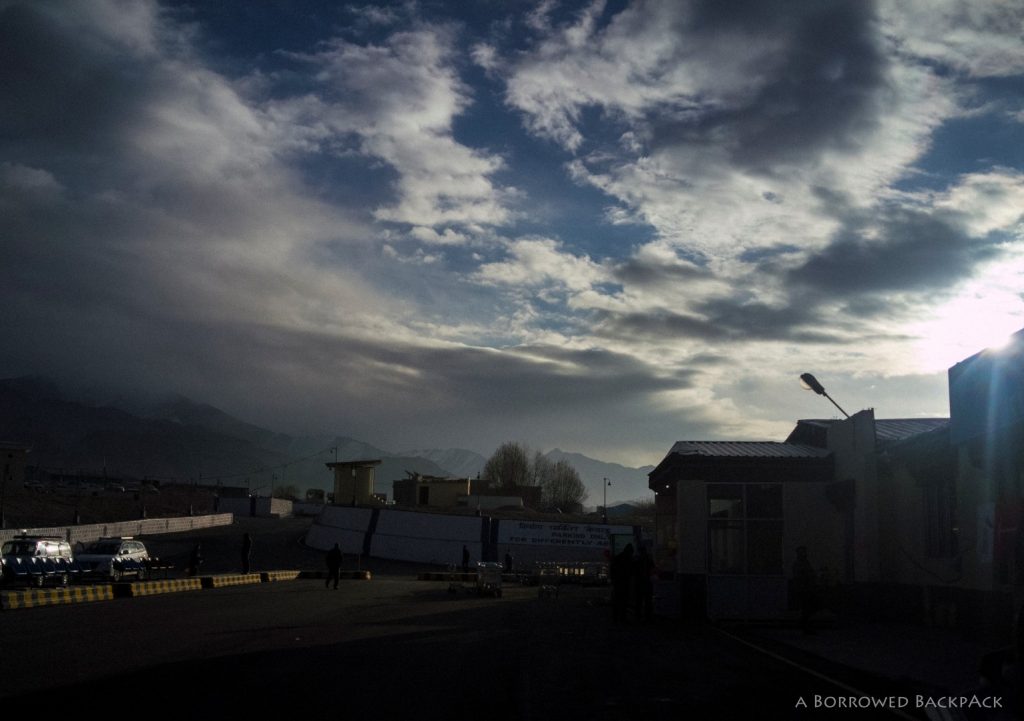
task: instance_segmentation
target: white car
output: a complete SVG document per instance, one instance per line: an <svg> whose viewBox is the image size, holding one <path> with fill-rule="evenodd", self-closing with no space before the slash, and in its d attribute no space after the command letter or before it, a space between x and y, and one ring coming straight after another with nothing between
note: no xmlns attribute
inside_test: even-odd
<svg viewBox="0 0 1024 721"><path fill-rule="evenodd" d="M102 538L90 544L80 553L76 554L75 559L81 566L86 574L108 578L114 581L120 581L123 577L133 576L141 581L148 577L148 567L149 555L143 543L130 537L114 537L112 538Z"/></svg>
<svg viewBox="0 0 1024 721"><path fill-rule="evenodd" d="M74 561L71 546L61 537L33 536L22 534L4 542L0 548L0 580L4 583L26 583L40 588L49 582L62 586L67 586L71 578L80 576L81 567Z"/></svg>

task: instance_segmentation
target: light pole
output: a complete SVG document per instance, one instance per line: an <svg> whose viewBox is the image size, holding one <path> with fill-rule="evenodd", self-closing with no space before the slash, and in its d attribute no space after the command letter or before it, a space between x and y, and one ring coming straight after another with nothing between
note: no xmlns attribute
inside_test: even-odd
<svg viewBox="0 0 1024 721"><path fill-rule="evenodd" d="M823 387L811 373L802 373L800 377L801 384L805 390L812 390L817 394L825 397L848 418L850 418L849 414L841 407L828 395Z"/></svg>
<svg viewBox="0 0 1024 721"><path fill-rule="evenodd" d="M606 526L608 522L607 511L607 487L611 485L611 482L605 477L603 480L603 504L602 508L603 522Z"/></svg>

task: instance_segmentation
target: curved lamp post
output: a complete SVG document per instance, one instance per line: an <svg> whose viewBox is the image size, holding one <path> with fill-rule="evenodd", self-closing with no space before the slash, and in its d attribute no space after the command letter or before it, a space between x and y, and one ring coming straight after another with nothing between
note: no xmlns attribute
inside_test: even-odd
<svg viewBox="0 0 1024 721"><path fill-rule="evenodd" d="M801 384L804 389L813 391L817 394L826 397L838 409L843 413L846 418L850 418L849 414L832 399L826 392L824 388L812 374L808 373L802 373L800 377Z"/></svg>

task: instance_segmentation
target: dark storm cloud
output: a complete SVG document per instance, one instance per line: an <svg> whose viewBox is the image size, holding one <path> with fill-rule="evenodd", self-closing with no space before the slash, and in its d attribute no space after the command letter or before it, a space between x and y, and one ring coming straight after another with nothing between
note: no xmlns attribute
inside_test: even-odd
<svg viewBox="0 0 1024 721"><path fill-rule="evenodd" d="M948 290L957 283L971 276L976 264L996 258L1001 251L999 245L989 240L972 239L952 220L936 214L926 214L910 211L895 211L882 219L878 225L867 228L856 226L842 230L824 250L812 256L804 264L787 273L790 281L831 296L842 296L888 292L910 293ZM875 237L866 237L865 230L870 230Z"/></svg>
<svg viewBox="0 0 1024 721"><path fill-rule="evenodd" d="M638 258L630 258L614 267L612 272L615 279L623 283L641 286L665 284L669 284L681 281L710 278L712 274L709 270L695 265L680 263L670 264L646 261Z"/></svg>
<svg viewBox="0 0 1024 721"><path fill-rule="evenodd" d="M793 2L748 2L724 3L713 0L696 4L694 15L684 32L710 36L738 33L755 43L771 37L785 42L771 66L765 68L759 89L745 97L732 100L721 109L680 121L654 121L651 140L655 147L709 143L727 148L733 164L768 173L778 163L802 162L828 148L855 149L874 126L886 84L886 61L879 46L873 3L856 0Z"/></svg>
<svg viewBox="0 0 1024 721"><path fill-rule="evenodd" d="M109 38L99 40L74 23L74 13L67 13L62 17L49 13L44 5L17 4L0 9L0 147L11 157L27 151L93 156L121 143L139 117L133 110L153 92L148 63L137 55L130 65Z"/></svg>
<svg viewBox="0 0 1024 721"><path fill-rule="evenodd" d="M818 318L796 302L777 308L756 302L745 302L735 298L725 298L703 303L697 307L706 314L702 317L666 310L626 313L605 312L595 332L608 337L659 338L670 341L683 339L715 343L743 342L753 340L784 340L798 342L831 344L842 342L835 334L815 328Z"/></svg>
<svg viewBox="0 0 1024 721"><path fill-rule="evenodd" d="M600 434L609 410L640 425L664 421L663 414L649 407L649 397L658 391L688 388L693 382L686 371L669 377L630 357L607 351L577 351L541 346L502 351L456 346L424 346L387 339L344 338L316 332L245 324L187 322L159 319L143 324L134 319L115 320L93 332L84 328L67 348L81 363L68 356L55 367L52 356L38 368L46 375L84 379L97 384L179 390L273 427L345 429L393 444L431 434L480 443L477 432L515 434L517 429L528 429L538 437L565 437L560 427L569 422L582 436ZM120 352L116 344L130 333L132 361L119 368ZM642 432L621 434L642 439ZM188 334L188 343L176 341Z"/></svg>

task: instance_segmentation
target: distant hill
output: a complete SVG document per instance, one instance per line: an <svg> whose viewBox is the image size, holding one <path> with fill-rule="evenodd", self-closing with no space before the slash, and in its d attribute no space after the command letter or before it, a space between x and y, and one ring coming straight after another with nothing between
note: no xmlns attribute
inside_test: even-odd
<svg viewBox="0 0 1024 721"><path fill-rule="evenodd" d="M429 459L453 477L464 478L474 478L482 471L487 459L476 452L464 449L428 449L403 451L401 455Z"/></svg>
<svg viewBox="0 0 1024 721"><path fill-rule="evenodd" d="M603 479L607 478L611 484L607 489L607 496L609 507L614 502L621 502L650 497L652 493L648 487L647 475L655 466L648 466L633 468L614 463L603 462L578 453L568 452L556 448L543 455L551 461L565 460L570 463L579 473L590 495L585 503L588 506L600 506L603 502Z"/></svg>
<svg viewBox="0 0 1024 721"><path fill-rule="evenodd" d="M56 471L102 473L111 477L127 476L198 481L262 466L272 466L287 462L288 454L259 446L243 438L193 425L157 418L143 418L113 407L95 407L62 398L56 386L44 380L23 378L0 381L0 439L21 442L32 448L28 464Z"/></svg>
<svg viewBox="0 0 1024 721"><path fill-rule="evenodd" d="M346 436L292 436L250 424L212 406L177 396L146 402L118 397L107 401L71 399L55 384L43 378L28 377L0 380L0 440L21 442L32 448L29 464L52 471L79 472L202 484L245 487L266 495L272 486L295 485L302 494L307 488L333 489L333 476L325 464L337 460L381 459L376 471L375 490L393 496L392 482L406 478L409 471L427 475L475 478L486 462L484 456L466 449L423 449L394 453ZM649 495L646 475L653 467L631 468L556 449L545 455L552 460L568 460L580 473L589 491L588 505L601 505L603 477L611 480L607 501L626 501Z"/></svg>
<svg viewBox="0 0 1024 721"><path fill-rule="evenodd" d="M302 492L309 488L333 489L333 474L324 464L336 460L381 459L383 463L377 468L375 490L392 495L392 481L406 478L406 471L438 476L449 475L448 471L427 458L397 455L349 437L290 436L246 423L214 407L179 396L147 404L117 400L117 407L67 399L56 384L41 378L0 379L0 440L18 441L32 448L29 464L52 471L83 472L117 477L154 478L162 481L195 482L208 485L241 486L266 495L275 486L294 485Z"/></svg>

